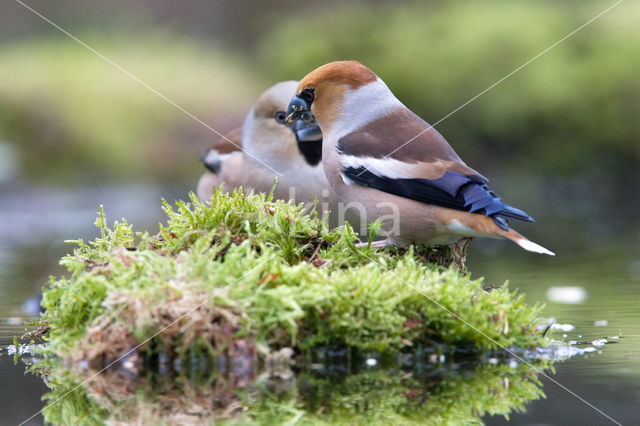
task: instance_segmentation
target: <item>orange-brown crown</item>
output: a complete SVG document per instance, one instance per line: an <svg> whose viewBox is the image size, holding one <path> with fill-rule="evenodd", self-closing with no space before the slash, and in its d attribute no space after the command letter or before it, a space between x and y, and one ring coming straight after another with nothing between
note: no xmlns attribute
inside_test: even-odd
<svg viewBox="0 0 640 426"><path fill-rule="evenodd" d="M377 79L376 74L365 66L356 61L335 61L321 66L310 73L301 80L298 87L300 89L308 87L316 88L328 84L336 84L350 86L353 90Z"/></svg>

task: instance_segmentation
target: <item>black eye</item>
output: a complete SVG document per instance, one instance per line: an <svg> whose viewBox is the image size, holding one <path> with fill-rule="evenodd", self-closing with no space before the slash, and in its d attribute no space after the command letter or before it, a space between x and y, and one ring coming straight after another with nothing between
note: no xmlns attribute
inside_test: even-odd
<svg viewBox="0 0 640 426"><path fill-rule="evenodd" d="M314 101L315 95L315 89L309 88L307 88L302 91L300 95L306 102L310 104Z"/></svg>
<svg viewBox="0 0 640 426"><path fill-rule="evenodd" d="M275 120L279 123L284 124L286 119L286 115L285 111L277 111L274 116Z"/></svg>

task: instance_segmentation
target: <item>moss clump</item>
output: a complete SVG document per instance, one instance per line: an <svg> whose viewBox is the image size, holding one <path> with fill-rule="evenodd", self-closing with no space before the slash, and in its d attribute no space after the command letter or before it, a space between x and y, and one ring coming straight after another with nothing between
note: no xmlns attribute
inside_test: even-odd
<svg viewBox="0 0 640 426"><path fill-rule="evenodd" d="M303 207L272 200L266 195L216 192L206 204L191 196L190 203L163 204L168 220L157 235L135 233L125 221L109 228L102 211L96 222L102 235L93 242L74 241L79 246L61 261L71 273L66 278L52 278L44 293L42 322L50 328L48 337L53 353L104 362L141 343L143 350L177 355L196 350L216 356L251 356L288 346L302 352L319 344L343 344L363 350L388 351L415 344L432 342L470 346L477 350L497 349L498 345L526 347L543 344L544 339L534 327L541 307L525 305L523 296L504 288L484 291L481 280L421 261L411 248L405 252L355 247L356 236L348 226L333 230L314 215L305 214Z"/></svg>

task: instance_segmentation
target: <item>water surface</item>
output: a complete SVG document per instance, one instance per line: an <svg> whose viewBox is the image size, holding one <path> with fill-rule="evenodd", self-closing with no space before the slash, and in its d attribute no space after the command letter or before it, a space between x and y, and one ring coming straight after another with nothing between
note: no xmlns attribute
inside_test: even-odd
<svg viewBox="0 0 640 426"><path fill-rule="evenodd" d="M554 335L569 340L588 342L603 338L613 343L602 347L601 351L556 365L557 373L551 376L564 386L622 424L640 424L640 330L640 251L636 243L604 247L579 253L572 251L558 253L556 258L529 258L518 253L512 254L505 258L500 255L484 255L480 253L471 259L470 268L474 274L487 277L496 284L508 279L511 286L526 293L528 302L539 301L546 303L545 315L556 319L559 324L573 325L576 329L569 331L555 330ZM554 383L544 379L546 398L529 404L525 413L512 415L509 422L498 418L486 419L489 424L613 424L595 410ZM587 298L579 303L562 303L548 301L547 293L551 287L576 287L584 289Z"/></svg>

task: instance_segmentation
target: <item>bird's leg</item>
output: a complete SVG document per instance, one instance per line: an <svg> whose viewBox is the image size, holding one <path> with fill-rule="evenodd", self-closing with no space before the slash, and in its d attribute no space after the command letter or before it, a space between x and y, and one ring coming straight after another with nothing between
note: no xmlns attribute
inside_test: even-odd
<svg viewBox="0 0 640 426"><path fill-rule="evenodd" d="M466 273L466 254L471 238L464 238L455 243L448 245L438 245L434 246L426 245L415 245L415 254L426 263L432 263L443 267L448 268L452 265L461 273Z"/></svg>
<svg viewBox="0 0 640 426"><path fill-rule="evenodd" d="M450 250L451 259L451 263L462 273L467 273L466 264L466 257L469 245L473 239L472 237L467 237L469 238L464 238L454 243L449 246Z"/></svg>

